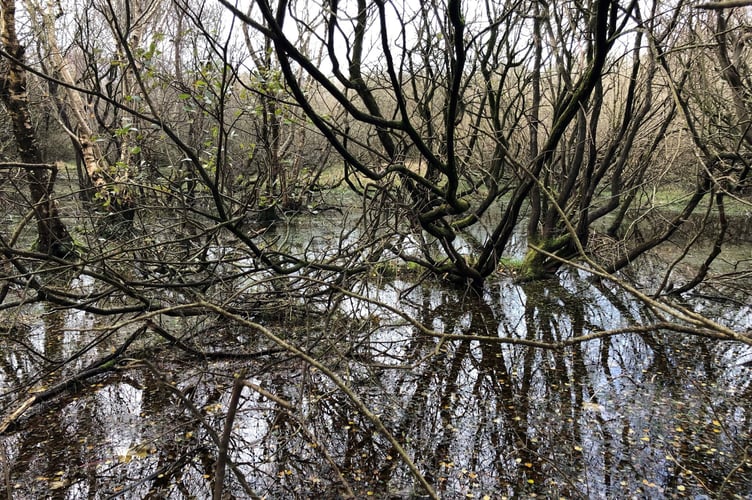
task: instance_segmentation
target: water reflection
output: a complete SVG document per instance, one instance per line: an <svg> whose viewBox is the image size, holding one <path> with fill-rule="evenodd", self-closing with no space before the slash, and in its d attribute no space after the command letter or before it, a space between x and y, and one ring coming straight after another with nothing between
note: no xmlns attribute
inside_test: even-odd
<svg viewBox="0 0 752 500"><path fill-rule="evenodd" d="M489 337L556 343L600 329L650 321L650 314L607 285L585 281L573 274L559 281L517 285L501 280L481 298L435 287L414 287L402 282L383 283L373 296L399 305L423 324L445 333L484 336L487 340L448 340L424 334L389 312L348 299L341 310L356 319L330 318L325 329L313 324L284 331L286 337L332 366L405 447L420 470L443 498L559 497L578 498L747 497L752 494L752 462L748 450L752 428L750 370L737 362L752 354L740 346L666 332L612 336L555 350L491 341ZM252 384L290 403L282 406L251 387L243 391L229 454L237 470L227 475L226 484L235 497L306 498L339 498L351 492L357 497L398 498L420 497L423 493L390 444L327 377L298 359L280 355L239 363L161 357L156 369L132 368L79 395L66 397L35 412L3 440L12 492L21 499L60 493L60 497L209 498L217 449L205 426L221 433L234 372L244 367ZM19 384L18 364L5 348L2 368L5 385ZM66 356L71 339L50 337L42 347L48 356Z"/></svg>

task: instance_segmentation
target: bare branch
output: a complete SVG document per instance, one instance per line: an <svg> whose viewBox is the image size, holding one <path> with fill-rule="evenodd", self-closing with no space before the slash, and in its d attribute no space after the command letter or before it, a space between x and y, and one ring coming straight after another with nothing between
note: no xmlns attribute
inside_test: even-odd
<svg viewBox="0 0 752 500"><path fill-rule="evenodd" d="M752 6L752 0L730 0L726 1L722 1L710 3L700 4L694 7L698 9L709 10L719 10L729 8Z"/></svg>

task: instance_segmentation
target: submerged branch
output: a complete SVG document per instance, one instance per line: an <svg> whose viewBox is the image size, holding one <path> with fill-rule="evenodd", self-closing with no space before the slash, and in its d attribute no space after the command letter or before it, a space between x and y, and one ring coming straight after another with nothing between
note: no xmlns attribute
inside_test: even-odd
<svg viewBox="0 0 752 500"><path fill-rule="evenodd" d="M397 439L386 427L379 415L370 410L365 403L339 375L320 361L297 347L278 336L264 326L227 311L217 304L202 302L200 305L227 319L257 331L282 348L297 356L317 369L336 385L354 404L360 413L374 425L378 432L382 434L390 443L415 478L425 490L426 494L435 499L439 498L431 485L415 464L403 446Z"/></svg>
<svg viewBox="0 0 752 500"><path fill-rule="evenodd" d="M636 288L613 275L601 270L593 261L585 256L585 260L593 267L586 266L558 256L538 247L532 247L537 251L542 253L565 264L592 274L598 277L612 282L656 312L660 311L688 324L693 326L689 328L673 322L665 322L669 325L674 325L671 329L688 332L707 337L725 340L735 340L752 346L752 339L700 314L682 307L669 304L658 300L640 291Z"/></svg>
<svg viewBox="0 0 752 500"><path fill-rule="evenodd" d="M118 370L122 367L120 363L122 356L131 344L146 331L147 327L143 326L130 335L113 353L96 361L80 372L73 376L43 391L34 394L25 400L19 407L4 418L0 424L0 436L30 408L38 404L51 400L64 392L80 390L86 380L105 373Z"/></svg>

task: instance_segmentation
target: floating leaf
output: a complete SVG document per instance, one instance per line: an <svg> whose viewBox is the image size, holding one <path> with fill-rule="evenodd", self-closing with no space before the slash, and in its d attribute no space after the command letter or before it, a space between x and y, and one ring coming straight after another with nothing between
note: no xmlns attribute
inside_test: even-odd
<svg viewBox="0 0 752 500"><path fill-rule="evenodd" d="M211 404L204 407L204 410L209 413L215 413L219 412L222 408L222 404L218 403L214 403L216 404Z"/></svg>
<svg viewBox="0 0 752 500"><path fill-rule="evenodd" d="M147 445L140 444L132 447L128 449L128 450L124 455L120 455L118 458L121 463L128 463L134 459L141 459L146 457L156 450Z"/></svg>
<svg viewBox="0 0 752 500"><path fill-rule="evenodd" d="M48 482L48 488L51 490L55 490L63 488L67 485L67 482L63 480L57 480L53 481Z"/></svg>

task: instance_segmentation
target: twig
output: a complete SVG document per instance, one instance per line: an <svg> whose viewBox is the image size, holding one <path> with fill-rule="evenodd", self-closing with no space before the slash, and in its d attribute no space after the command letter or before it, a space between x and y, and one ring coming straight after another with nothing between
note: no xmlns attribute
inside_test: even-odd
<svg viewBox="0 0 752 500"><path fill-rule="evenodd" d="M293 411L295 408L293 404L284 399L277 396L264 389L258 385L248 381L241 382L246 386L268 399L273 401L288 410Z"/></svg>
<svg viewBox="0 0 752 500"><path fill-rule="evenodd" d="M146 323L149 328L169 342L192 355L202 358L209 359L251 359L278 353L285 351L279 348L269 349L251 353L226 352L222 351L211 351L207 352L196 349L188 345L180 339L171 334L151 320L147 320Z"/></svg>
<svg viewBox="0 0 752 500"><path fill-rule="evenodd" d="M243 384L269 400L273 401L287 410L287 415L296 422L300 427L301 432L305 435L310 442L315 444L314 448L320 453L329 464L337 475L342 487L345 491L343 497L349 499L356 498L354 491L342 473L341 470L331 455L306 426L302 417L298 413L294 405L288 401L264 389L258 385L246 380Z"/></svg>
<svg viewBox="0 0 752 500"><path fill-rule="evenodd" d="M373 424L377 431L388 440L416 480L423 488L429 497L435 499L439 498L433 487L418 468L403 446L392 433L388 430L379 416L373 412L342 378L316 358L278 336L262 325L230 312L216 304L205 302L198 302L200 306L211 310L225 318L257 331L285 350L295 355L317 369L336 385L355 406L362 415Z"/></svg>
<svg viewBox="0 0 752 500"><path fill-rule="evenodd" d="M695 8L699 9L708 10L719 10L728 8L743 7L752 5L752 0L726 0L728 1L723 1L701 4L696 5Z"/></svg>
<svg viewBox="0 0 752 500"><path fill-rule="evenodd" d="M9 426L19 419L28 409L35 405L52 399L62 393L79 388L82 382L95 376L118 369L120 358L131 344L146 330L146 325L137 330L129 337L124 342L115 352L96 361L77 374L41 392L34 394L28 398L15 410L0 422L0 434L5 433Z"/></svg>
<svg viewBox="0 0 752 500"><path fill-rule="evenodd" d="M133 368L142 366L148 368L163 387L175 395L186 407L194 416L199 423L205 430L218 449L221 447L221 438L213 427L207 422L202 413L188 397L179 389L172 384L168 382L163 373L156 368L149 360L129 359L130 363L128 367ZM237 466L228 456L225 461L230 467L249 498L261 500L261 496L254 492Z"/></svg>
<svg viewBox="0 0 752 500"><path fill-rule="evenodd" d="M11 480L10 467L8 456L4 445L0 450L0 456L2 460L4 475L4 479L6 490L6 496L7 500L13 500Z"/></svg>
<svg viewBox="0 0 752 500"><path fill-rule="evenodd" d="M233 386L227 411L223 433L220 440L218 454L215 470L213 500L221 500L222 496L229 444L232 433L232 429L244 383L243 380L246 374L245 369L236 376Z"/></svg>
<svg viewBox="0 0 752 500"><path fill-rule="evenodd" d="M165 475L174 473L174 472L179 470L189 463L191 459L188 455L187 451L178 458L173 461L168 463L163 466L158 468L149 475L139 478L139 480L124 487L118 491L105 498L104 500L112 500L130 493L136 488L141 485Z"/></svg>
<svg viewBox="0 0 752 500"><path fill-rule="evenodd" d="M55 171L60 167L56 164L44 163L34 163L12 162L0 162L0 169L10 169L14 168L33 169L45 169Z"/></svg>

